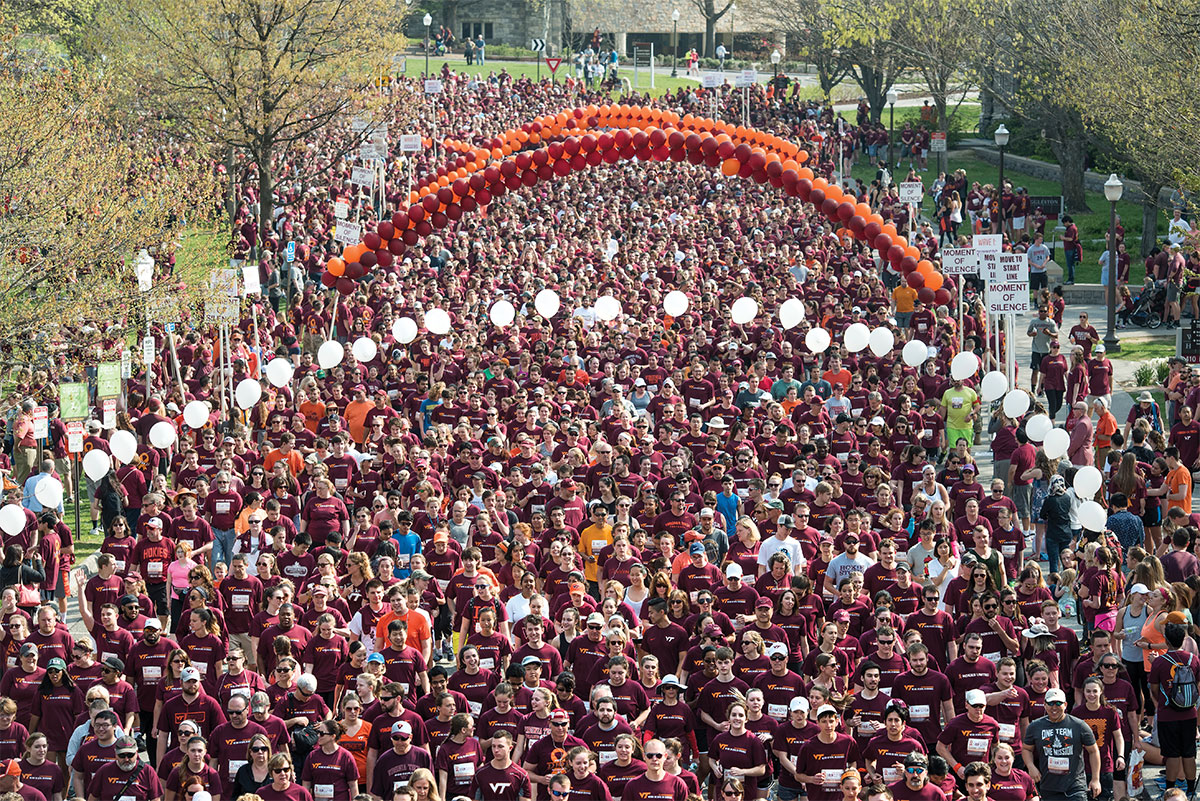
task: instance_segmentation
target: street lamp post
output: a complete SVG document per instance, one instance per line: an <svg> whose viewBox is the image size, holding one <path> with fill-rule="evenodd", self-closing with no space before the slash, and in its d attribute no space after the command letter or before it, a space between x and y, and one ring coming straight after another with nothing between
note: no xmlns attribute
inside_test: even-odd
<svg viewBox="0 0 1200 801"><path fill-rule="evenodd" d="M779 67L782 57L780 51L777 49L771 53L770 59L774 69L774 75L776 86L778 83Z"/></svg>
<svg viewBox="0 0 1200 801"><path fill-rule="evenodd" d="M429 51L430 29L432 22L432 18L430 14L426 13L423 18L423 22L425 29L424 52L425 50L425 64L424 75L428 78L429 66Z"/></svg>
<svg viewBox="0 0 1200 801"><path fill-rule="evenodd" d="M894 121L894 105L898 98L898 94L894 89L890 89L887 93L886 97L889 107L889 128L888 157L888 166L890 170L893 163Z"/></svg>
<svg viewBox="0 0 1200 801"><path fill-rule="evenodd" d="M1115 173L1110 175L1104 186L1104 194L1110 205L1109 250L1107 292L1107 324L1104 342L1107 353L1119 352L1120 348L1119 341L1115 333L1115 319L1117 272L1116 209L1117 202L1121 199L1123 192L1123 184Z"/></svg>
<svg viewBox="0 0 1200 801"><path fill-rule="evenodd" d="M994 140L999 150L999 230L1002 237L1004 233L1004 226L1005 222L1004 217L1003 197L1004 189L1004 151L1010 139L1010 133L1004 124L1000 124L996 129L994 133Z"/></svg>
<svg viewBox="0 0 1200 801"><path fill-rule="evenodd" d="M673 23L673 57L671 77L673 78L677 77L678 36L678 22L680 18L680 10L674 9L671 16Z"/></svg>

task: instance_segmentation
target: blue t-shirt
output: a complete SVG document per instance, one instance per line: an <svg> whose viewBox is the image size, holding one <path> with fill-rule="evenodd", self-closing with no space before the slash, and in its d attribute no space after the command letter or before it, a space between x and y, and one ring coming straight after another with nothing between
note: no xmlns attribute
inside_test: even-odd
<svg viewBox="0 0 1200 801"><path fill-rule="evenodd" d="M409 578L411 571L411 559L413 555L423 552L421 538L410 530L406 535L393 534L392 539L396 544L397 550L396 566L394 572L395 577L401 579Z"/></svg>
<svg viewBox="0 0 1200 801"><path fill-rule="evenodd" d="M736 521L739 513L740 501L740 497L735 493L727 495L723 492L717 494L717 504L716 509L717 513L721 515L725 522L725 529L731 536L735 529Z"/></svg>

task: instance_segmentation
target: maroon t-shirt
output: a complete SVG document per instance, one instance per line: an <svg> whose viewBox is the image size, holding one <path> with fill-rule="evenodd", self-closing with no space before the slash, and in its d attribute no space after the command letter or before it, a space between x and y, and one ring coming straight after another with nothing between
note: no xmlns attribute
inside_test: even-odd
<svg viewBox="0 0 1200 801"><path fill-rule="evenodd" d="M357 794L357 785L359 773L355 759L345 748L338 746L332 754L327 754L320 748L313 749L305 763L301 776L302 781L311 782L317 798L327 801L347 801Z"/></svg>
<svg viewBox="0 0 1200 801"><path fill-rule="evenodd" d="M806 784L809 801L839 801L842 797L840 786L840 777L850 764L859 760L859 749L853 738L848 735L836 734L833 743L824 743L819 736L815 736L802 746L796 759L797 773L823 778L820 784Z"/></svg>

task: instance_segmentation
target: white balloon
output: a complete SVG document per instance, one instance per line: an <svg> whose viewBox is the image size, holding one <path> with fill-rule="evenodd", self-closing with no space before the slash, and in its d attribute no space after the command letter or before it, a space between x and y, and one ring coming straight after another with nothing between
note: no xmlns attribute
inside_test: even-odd
<svg viewBox="0 0 1200 801"><path fill-rule="evenodd" d="M1029 394L1023 390L1019 389L1014 389L1005 395L1003 403L1003 411L1009 418L1016 419L1023 415L1029 408L1031 404L1031 400Z"/></svg>
<svg viewBox="0 0 1200 801"><path fill-rule="evenodd" d="M489 314L491 322L496 326L502 328L506 327L512 324L515 318L516 311L514 305L507 300L501 299L492 305Z"/></svg>
<svg viewBox="0 0 1200 801"><path fill-rule="evenodd" d="M15 504L7 504L0 508L0 530L9 535L14 536L20 533L25 528L26 522L26 517L22 506Z"/></svg>
<svg viewBox="0 0 1200 801"><path fill-rule="evenodd" d="M344 348L342 344L334 340L330 340L322 344L319 349L317 355L317 359L319 367L327 370L337 366L344 360Z"/></svg>
<svg viewBox="0 0 1200 801"><path fill-rule="evenodd" d="M742 297L735 301L731 308L731 315L732 321L736 324L743 325L751 322L757 317L759 309L757 301L750 297Z"/></svg>
<svg viewBox="0 0 1200 801"><path fill-rule="evenodd" d="M94 448L84 455L82 462L83 472L94 481L99 481L109 473L112 467L111 456L98 448Z"/></svg>
<svg viewBox="0 0 1200 801"><path fill-rule="evenodd" d="M1078 469L1073 480L1073 486L1078 496L1083 500L1093 500L1103 483L1103 475L1095 466L1084 466Z"/></svg>
<svg viewBox="0 0 1200 801"><path fill-rule="evenodd" d="M980 391L983 402L992 402L1004 396L1008 389L1008 383L1007 376L1002 371L993 371L986 373L981 382Z"/></svg>
<svg viewBox="0 0 1200 801"><path fill-rule="evenodd" d="M293 366L288 359L280 358L276 358L267 363L265 371L269 382L277 388L281 388L287 385L292 379L294 372Z"/></svg>
<svg viewBox="0 0 1200 801"><path fill-rule="evenodd" d="M376 356L378 352L378 345L371 337L359 337L353 342L351 350L355 359L362 363L366 363L372 361Z"/></svg>
<svg viewBox="0 0 1200 801"><path fill-rule="evenodd" d="M951 375L954 380L964 380L970 378L979 370L980 362L977 356L973 352L966 351L958 354L951 360Z"/></svg>
<svg viewBox="0 0 1200 801"><path fill-rule="evenodd" d="M136 458L137 452L137 439L131 432L120 430L115 432L109 441L109 447L114 458L123 463L128 464Z"/></svg>
<svg viewBox="0 0 1200 801"><path fill-rule="evenodd" d="M405 316L398 319L392 325L392 333L394 338L401 344L408 344L415 340L419 332L418 326L416 322L413 318Z"/></svg>
<svg viewBox="0 0 1200 801"><path fill-rule="evenodd" d="M151 427L149 434L149 439L152 445L157 448L168 448L176 442L177 438L177 432L173 423L162 421Z"/></svg>
<svg viewBox="0 0 1200 801"><path fill-rule="evenodd" d="M911 367L919 367L928 359L928 347L924 342L915 339L909 341L904 347L902 353L902 357L905 364Z"/></svg>
<svg viewBox="0 0 1200 801"><path fill-rule="evenodd" d="M805 339L805 343L811 353L818 354L824 352L830 345L832 340L831 336L827 330L823 328L812 328L806 334Z"/></svg>
<svg viewBox="0 0 1200 801"><path fill-rule="evenodd" d="M797 298L790 298L781 304L778 313L781 325L785 330L789 330L799 324L805 318L805 308L803 302Z"/></svg>
<svg viewBox="0 0 1200 801"><path fill-rule="evenodd" d="M872 352L875 356L881 358L890 353L894 346L895 342L895 337L890 328L883 327L872 330L869 339L869 345Z"/></svg>
<svg viewBox="0 0 1200 801"><path fill-rule="evenodd" d="M1065 456L1068 450L1070 442L1070 434L1063 429L1059 428L1054 428L1046 434L1043 440L1043 449L1048 459L1057 459Z"/></svg>
<svg viewBox="0 0 1200 801"><path fill-rule="evenodd" d="M449 314L441 308L434 308L425 313L425 327L432 333L436 335L443 335L448 333L451 328L451 320Z"/></svg>
<svg viewBox="0 0 1200 801"><path fill-rule="evenodd" d="M622 307L620 302L616 298L609 295L598 297L594 306L594 312L599 320L605 322L616 320L622 314Z"/></svg>
<svg viewBox="0 0 1200 801"><path fill-rule="evenodd" d="M664 297L663 306L665 313L673 317L678 317L686 313L689 306L689 300L687 296L684 292L677 290L673 290Z"/></svg>
<svg viewBox="0 0 1200 801"><path fill-rule="evenodd" d="M868 326L862 323L854 323L848 326L844 334L844 342L848 351L852 353L860 352L868 347L870 338L870 330Z"/></svg>
<svg viewBox="0 0 1200 801"><path fill-rule="evenodd" d="M204 401L195 400L186 404L183 410L184 422L190 427L194 429L198 429L202 428L207 424L211 410L210 405Z"/></svg>
<svg viewBox="0 0 1200 801"><path fill-rule="evenodd" d="M539 291L534 300L535 308L540 315L547 319L554 317L561 308L561 301L557 293L553 290L548 288Z"/></svg>
<svg viewBox="0 0 1200 801"><path fill-rule="evenodd" d="M252 408L260 400L262 393L262 389L261 385L257 380L250 378L246 378L239 382L235 389L235 400L237 404L241 409L246 410Z"/></svg>
<svg viewBox="0 0 1200 801"><path fill-rule="evenodd" d="M1095 532L1102 532L1106 529L1107 521L1107 515L1103 506L1093 500L1089 500L1082 503L1078 509L1077 516L1082 527L1087 530Z"/></svg>
<svg viewBox="0 0 1200 801"><path fill-rule="evenodd" d="M1046 436L1053 428L1053 422L1046 414L1037 414L1030 417L1026 422L1025 426L1027 435L1030 440L1034 442L1042 442Z"/></svg>

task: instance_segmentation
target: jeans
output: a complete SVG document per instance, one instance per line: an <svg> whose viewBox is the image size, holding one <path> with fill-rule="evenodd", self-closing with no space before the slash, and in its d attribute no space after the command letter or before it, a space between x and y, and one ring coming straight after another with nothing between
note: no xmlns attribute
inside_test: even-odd
<svg viewBox="0 0 1200 801"><path fill-rule="evenodd" d="M236 529L221 530L213 528L213 536L212 561L214 565L218 562L230 563L233 553L233 549L236 539Z"/></svg>
<svg viewBox="0 0 1200 801"><path fill-rule="evenodd" d="M1071 539L1069 533L1065 535L1055 533L1053 536L1048 529L1045 539L1049 565L1049 573L1056 573L1059 569L1059 555L1062 550L1070 545Z"/></svg>
<svg viewBox="0 0 1200 801"><path fill-rule="evenodd" d="M1073 246L1065 246L1064 252L1066 263L1066 271L1067 269L1066 281L1072 284L1075 280L1075 276L1076 252Z"/></svg>

